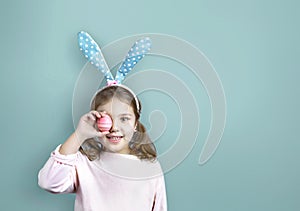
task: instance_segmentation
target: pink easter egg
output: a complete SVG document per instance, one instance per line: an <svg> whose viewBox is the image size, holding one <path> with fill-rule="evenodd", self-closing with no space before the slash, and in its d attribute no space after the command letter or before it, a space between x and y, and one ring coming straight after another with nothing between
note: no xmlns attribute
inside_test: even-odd
<svg viewBox="0 0 300 211"><path fill-rule="evenodd" d="M101 132L105 132L109 131L112 126L112 120L110 116L108 115L103 115L102 117L97 119L97 125L99 129Z"/></svg>

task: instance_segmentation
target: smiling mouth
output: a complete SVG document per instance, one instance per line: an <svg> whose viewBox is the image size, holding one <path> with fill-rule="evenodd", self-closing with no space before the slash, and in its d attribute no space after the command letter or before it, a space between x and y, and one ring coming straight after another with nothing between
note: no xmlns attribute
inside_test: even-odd
<svg viewBox="0 0 300 211"><path fill-rule="evenodd" d="M116 143L118 143L122 140L123 136L106 136L106 138L107 138L109 142Z"/></svg>

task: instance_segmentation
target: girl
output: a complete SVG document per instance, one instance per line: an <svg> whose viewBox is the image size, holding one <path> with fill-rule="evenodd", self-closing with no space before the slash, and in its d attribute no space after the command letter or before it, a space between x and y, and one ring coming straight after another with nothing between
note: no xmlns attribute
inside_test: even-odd
<svg viewBox="0 0 300 211"><path fill-rule="evenodd" d="M112 75L98 45L86 32L81 31L78 35L79 46L87 59L105 75L107 86L97 91L92 100L90 112L82 116L74 133L61 145L56 148L38 175L38 182L41 187L53 193L76 193L75 211L146 211L167 211L167 205L164 179L160 165L156 158L156 151L154 146L147 134L145 128L140 122L141 105L137 97L128 87L121 85L123 79L133 67L150 49L151 42L149 38L142 39L136 42L132 47L118 70L115 79ZM97 127L98 120L107 115L111 116L112 124L105 133Z"/></svg>
<svg viewBox="0 0 300 211"><path fill-rule="evenodd" d="M110 85L97 92L91 103L91 111L82 116L74 133L61 145L57 147L39 173L38 178L39 186L53 193L76 193L76 197L74 210L79 211L85 210L98 211L163 211L167 210L167 204L164 179L160 165L156 158L156 151L154 146L147 134L143 125L139 121L141 109L140 102L130 89L122 85ZM97 127L97 119L105 115L111 116L113 124L109 131L105 132L101 132Z"/></svg>

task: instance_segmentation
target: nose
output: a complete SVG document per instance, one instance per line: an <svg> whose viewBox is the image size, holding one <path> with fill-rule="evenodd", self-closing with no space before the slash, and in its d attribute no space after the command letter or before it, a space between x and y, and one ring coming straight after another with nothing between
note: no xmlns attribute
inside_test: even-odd
<svg viewBox="0 0 300 211"><path fill-rule="evenodd" d="M112 121L112 126L110 130L110 132L118 132L119 130L118 125L117 127L116 121Z"/></svg>

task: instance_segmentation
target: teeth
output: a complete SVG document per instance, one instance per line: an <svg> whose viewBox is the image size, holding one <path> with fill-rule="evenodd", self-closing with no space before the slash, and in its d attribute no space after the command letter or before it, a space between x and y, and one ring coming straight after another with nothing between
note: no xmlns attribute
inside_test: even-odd
<svg viewBox="0 0 300 211"><path fill-rule="evenodd" d="M108 137L112 140L118 140L122 138L119 136L114 136L112 137Z"/></svg>

